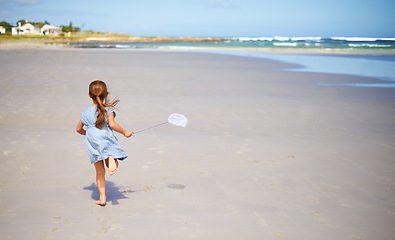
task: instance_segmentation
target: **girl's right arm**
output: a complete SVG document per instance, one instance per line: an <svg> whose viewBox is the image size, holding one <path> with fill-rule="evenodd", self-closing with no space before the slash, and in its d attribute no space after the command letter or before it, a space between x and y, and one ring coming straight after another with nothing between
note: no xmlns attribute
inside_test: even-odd
<svg viewBox="0 0 395 240"><path fill-rule="evenodd" d="M126 137L128 138L132 136L133 134L133 132L129 131L124 129L115 122L114 118L114 114L110 114L108 117L108 123L111 129L122 134Z"/></svg>
<svg viewBox="0 0 395 240"><path fill-rule="evenodd" d="M84 135L86 135L86 131L87 130L83 129L84 125L81 121L81 119L77 125L76 130L79 134Z"/></svg>

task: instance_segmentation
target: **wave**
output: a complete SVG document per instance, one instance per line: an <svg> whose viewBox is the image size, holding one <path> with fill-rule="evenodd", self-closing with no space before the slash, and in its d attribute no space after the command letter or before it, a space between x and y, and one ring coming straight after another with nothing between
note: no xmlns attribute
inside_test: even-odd
<svg viewBox="0 0 395 240"><path fill-rule="evenodd" d="M130 48L131 46L130 45L122 44L117 44L116 43L115 48Z"/></svg>
<svg viewBox="0 0 395 240"><path fill-rule="evenodd" d="M279 46L283 47L286 46L291 47L295 47L299 44L297 43L288 43L284 42L280 43L276 42L272 44L275 46Z"/></svg>
<svg viewBox="0 0 395 240"><path fill-rule="evenodd" d="M152 48L170 47L174 46L183 47L187 47L232 48L290 48L313 49L346 49L375 50L373 49L395 51L395 38L377 38L355 37L290 37L283 37L279 36L267 37L261 36L263 37L239 37L227 38L222 41L194 42L185 41L165 42L133 42L127 43L98 41L104 39L94 38L95 42L75 43L71 44L72 46L79 47L91 47L124 49L145 48L145 49Z"/></svg>
<svg viewBox="0 0 395 240"><path fill-rule="evenodd" d="M236 38L232 38L232 40L239 41L239 42L252 41L272 41L273 39L273 37L234 37Z"/></svg>
<svg viewBox="0 0 395 240"><path fill-rule="evenodd" d="M381 48L385 48L392 47L391 45L375 44L348 44L349 47L369 47L376 48L374 47L378 48L376 47Z"/></svg>
<svg viewBox="0 0 395 240"><path fill-rule="evenodd" d="M273 39L273 40L280 41L288 41L291 39L288 37L275 36Z"/></svg>
<svg viewBox="0 0 395 240"><path fill-rule="evenodd" d="M327 39L344 41L355 42L366 42L383 41L395 41L395 38L378 38L360 37L331 37Z"/></svg>
<svg viewBox="0 0 395 240"><path fill-rule="evenodd" d="M395 38L381 38L359 37L287 37L276 36L272 37L236 37L232 38L232 40L242 42L246 42L251 41L253 42L258 41L279 42L277 41L284 42L313 42L332 41L336 41L357 42L365 42L386 41L390 41L388 42L394 41L395 43Z"/></svg>
<svg viewBox="0 0 395 240"><path fill-rule="evenodd" d="M317 41L317 42L321 41L322 38L320 37L291 37L290 39L293 41Z"/></svg>

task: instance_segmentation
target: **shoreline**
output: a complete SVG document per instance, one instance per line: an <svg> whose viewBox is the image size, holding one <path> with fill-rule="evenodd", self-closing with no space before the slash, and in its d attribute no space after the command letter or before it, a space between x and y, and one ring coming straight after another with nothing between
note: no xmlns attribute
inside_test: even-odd
<svg viewBox="0 0 395 240"><path fill-rule="evenodd" d="M170 41L167 41L171 38L156 38L156 40L152 40L142 41L137 39L128 41L111 41L107 37L108 41L91 40L93 41L80 40L68 42L60 41L50 41L42 39L4 40L0 41L0 50L21 49L89 49L93 48L102 49L106 49L106 48L127 50L142 49L158 49L181 50L219 51L232 51L241 52L245 51L270 53L279 54L293 54L316 55L335 55L344 56L348 55L353 56L358 56L362 55L371 56L382 56L395 57L395 49L388 50L384 49L366 49L344 48L304 48L282 47L264 47L260 48L254 47L212 47L180 46L162 46L130 48L118 47L80 47L76 46L76 47L68 45L70 43L104 43L102 45L118 43L147 43L176 42L181 40L185 42L204 42L208 41L211 42L220 41L219 39L211 38L175 38Z"/></svg>
<svg viewBox="0 0 395 240"><path fill-rule="evenodd" d="M111 47L94 47L90 48L69 46L64 44L47 44L42 41L11 41L6 44L0 44L0 54L14 50L52 50L75 51L93 51L95 50L103 52L109 51L124 52L136 51L159 52L181 52L215 54L227 56L233 56L263 59L269 59L286 63L299 65L300 67L296 69L283 69L286 71L292 71L311 72L333 74L347 74L356 76L374 78L380 81L373 84L358 83L354 84L346 82L338 83L333 85L329 82L320 84L322 86L377 87L383 87L395 88L395 72L390 69L394 69L395 55L395 51L349 49L317 49L267 48L226 47L200 47L168 46L132 48L114 45ZM360 68L361 65L370 66L365 68ZM320 62L325 64L316 64Z"/></svg>
<svg viewBox="0 0 395 240"><path fill-rule="evenodd" d="M336 55L343 56L347 55L354 56L362 55L371 56L382 56L395 57L395 50L391 50L371 49L373 50L365 49L356 49L332 48L328 48L324 49L320 48L252 48L241 48L231 47L225 48L217 47L219 48L201 47L181 47L172 46L168 47L161 47L158 49L181 50L199 50L206 51L204 50L215 51L224 51L247 52L258 52L280 54L290 54L313 55Z"/></svg>

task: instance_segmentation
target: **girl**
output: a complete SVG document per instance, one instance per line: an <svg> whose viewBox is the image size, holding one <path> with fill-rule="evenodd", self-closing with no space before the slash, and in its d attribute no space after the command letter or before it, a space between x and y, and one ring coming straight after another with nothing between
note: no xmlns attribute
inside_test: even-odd
<svg viewBox="0 0 395 240"><path fill-rule="evenodd" d="M106 203L105 184L105 172L104 161L109 170L110 175L112 175L117 171L118 165L118 160L123 160L129 156L122 150L117 139L113 134L113 130L122 134L128 138L132 136L132 132L124 129L115 122L114 119L116 115L113 109L120 100L108 101L108 93L106 85L103 81L95 80L89 86L89 95L93 102L93 104L84 111L78 124L76 130L80 135L86 135L86 148L90 158L90 162L94 164L96 171L96 181L100 196L100 199L95 203L104 207ZM86 126L86 130L82 127Z"/></svg>

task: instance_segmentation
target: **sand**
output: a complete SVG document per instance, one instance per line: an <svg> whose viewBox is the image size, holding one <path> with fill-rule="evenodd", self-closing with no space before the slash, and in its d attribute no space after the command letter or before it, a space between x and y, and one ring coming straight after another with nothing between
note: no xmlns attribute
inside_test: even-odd
<svg viewBox="0 0 395 240"><path fill-rule="evenodd" d="M270 60L187 52L93 49L15 49L0 51L0 131L1 135L0 150L1 161L0 176L0 233L2 239L302 239L385 239L392 240L395 233L394 157L395 153L395 88L365 88L338 86L321 86L316 84L330 82L369 83L380 82L375 79L344 75L281 71L298 66ZM107 83L111 96L120 99L116 120L121 126L132 131L166 121L168 115L174 112L184 113L190 121L185 129L168 124L137 134L129 139L117 134L122 146L129 155L113 177L107 174L107 207L94 205L99 196L95 183L95 173L85 149L84 137L74 132L82 111L91 104L88 94L88 84L95 79L102 79Z"/></svg>

